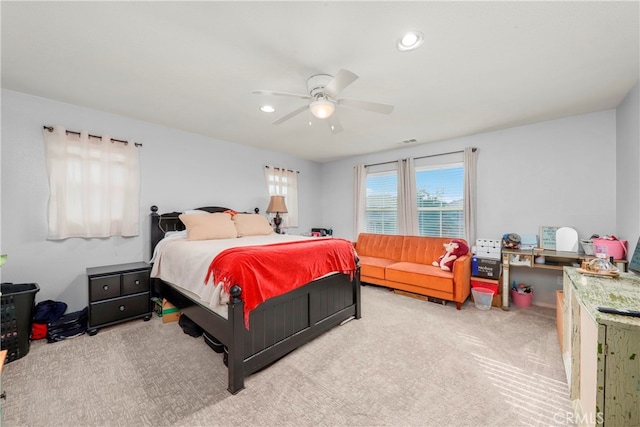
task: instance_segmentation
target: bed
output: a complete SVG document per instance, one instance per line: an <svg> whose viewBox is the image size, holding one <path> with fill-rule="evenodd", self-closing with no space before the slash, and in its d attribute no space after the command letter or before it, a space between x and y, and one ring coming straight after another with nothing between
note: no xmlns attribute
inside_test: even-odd
<svg viewBox="0 0 640 427"><path fill-rule="evenodd" d="M165 280L161 277L152 277L154 295L167 299L204 330L223 344L228 351L228 391L234 395L244 388L245 377L266 367L292 351L336 326L361 317L360 272L355 254L355 270L349 274L337 272L320 277L278 296L267 299L256 307L246 316L242 283L236 283L229 288L225 312L194 292L185 284ZM152 254L163 239L171 234L186 229L179 217L181 211L159 214L157 206L152 206L150 217L151 230L150 237ZM212 206L196 208L210 213L226 212L228 208Z"/></svg>

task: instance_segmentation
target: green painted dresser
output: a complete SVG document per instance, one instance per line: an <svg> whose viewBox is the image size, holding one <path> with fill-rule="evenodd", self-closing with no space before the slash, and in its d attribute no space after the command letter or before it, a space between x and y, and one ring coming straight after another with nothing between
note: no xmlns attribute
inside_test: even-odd
<svg viewBox="0 0 640 427"><path fill-rule="evenodd" d="M570 395L575 411L573 422L580 426L640 426L640 318L599 312L597 307L609 307L617 309L640 310L640 275L633 273L622 273L617 278L583 275L572 267L565 267L563 274L563 357L570 390Z"/></svg>

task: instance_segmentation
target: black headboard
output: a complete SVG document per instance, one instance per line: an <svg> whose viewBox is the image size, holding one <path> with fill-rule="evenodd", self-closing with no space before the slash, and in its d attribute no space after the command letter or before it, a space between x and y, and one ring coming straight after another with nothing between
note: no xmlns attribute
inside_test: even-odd
<svg viewBox="0 0 640 427"><path fill-rule="evenodd" d="M151 252L149 253L153 254L154 249L158 242L164 237L166 232L171 231L181 231L185 229L185 226L179 218L179 216L183 212L171 212L162 214L158 214L158 207L154 205L150 207L151 212L150 216L151 220L150 246ZM207 207L201 207L194 209L210 212L210 213L223 212L231 209L217 206L209 206ZM254 213L258 214L260 209L256 207Z"/></svg>

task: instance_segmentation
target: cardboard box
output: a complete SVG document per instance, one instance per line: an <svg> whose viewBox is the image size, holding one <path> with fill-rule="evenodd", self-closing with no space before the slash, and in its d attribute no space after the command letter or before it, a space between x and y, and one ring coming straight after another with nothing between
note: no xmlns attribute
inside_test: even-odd
<svg viewBox="0 0 640 427"><path fill-rule="evenodd" d="M474 245L478 248L495 248L500 249L501 247L501 240L497 239L477 239L476 241L476 245Z"/></svg>
<svg viewBox="0 0 640 427"><path fill-rule="evenodd" d="M501 256L501 249L499 248L483 247L477 246L474 253L477 257L481 258L490 259L500 260Z"/></svg>
<svg viewBox="0 0 640 427"><path fill-rule="evenodd" d="M174 321L178 321L181 313L180 313L179 309L172 304L168 300L164 299L162 301L162 319L163 323L173 322Z"/></svg>
<svg viewBox="0 0 640 427"><path fill-rule="evenodd" d="M498 294L493 296L492 303L491 305L494 307L500 308L502 305L502 294Z"/></svg>
<svg viewBox="0 0 640 427"><path fill-rule="evenodd" d="M494 259L499 260L501 256L501 241L493 239L477 239L475 246L472 247L472 251L477 257L482 258Z"/></svg>
<svg viewBox="0 0 640 427"><path fill-rule="evenodd" d="M493 279L499 279L501 272L501 261L497 259L479 258L481 257L474 256L472 259L472 269L471 274L472 276L488 278Z"/></svg>

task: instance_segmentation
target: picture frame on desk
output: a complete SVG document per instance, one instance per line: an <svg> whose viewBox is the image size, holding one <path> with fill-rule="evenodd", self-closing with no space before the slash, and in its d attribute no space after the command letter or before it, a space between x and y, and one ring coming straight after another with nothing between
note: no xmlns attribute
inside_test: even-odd
<svg viewBox="0 0 640 427"><path fill-rule="evenodd" d="M562 227L558 226L540 226L540 234L539 232L540 240L540 248L545 249L556 250L556 231Z"/></svg>

